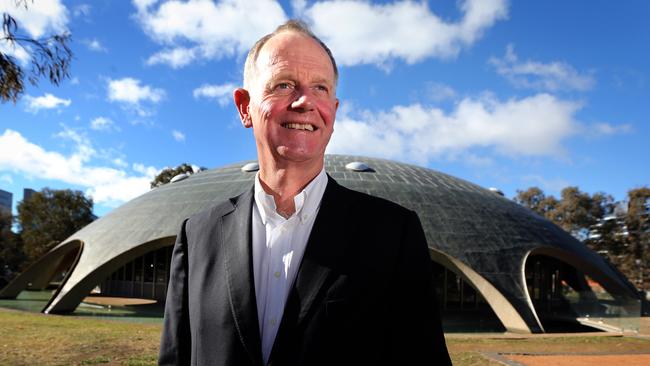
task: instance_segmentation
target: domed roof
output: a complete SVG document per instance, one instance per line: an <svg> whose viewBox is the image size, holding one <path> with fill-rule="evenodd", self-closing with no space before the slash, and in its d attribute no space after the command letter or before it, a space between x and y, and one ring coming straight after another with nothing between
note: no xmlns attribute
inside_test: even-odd
<svg viewBox="0 0 650 366"><path fill-rule="evenodd" d="M541 325L536 317L527 292L523 270L526 258L531 252L540 251L562 256L573 265L594 273L601 283L629 292L630 284L592 251L561 229L529 210L493 191L434 170L394 161L357 156L339 155L325 155L325 168L330 176L346 187L391 200L417 212L422 223L433 258L456 263L456 269L465 268L488 287L492 286L517 312L530 331L538 331ZM256 170L250 168L251 160L197 173L185 179L156 188L128 202L74 234L58 247L74 242L84 243L81 255L74 269L63 286L47 307L46 312L71 311L93 287L114 270L136 256L147 251L172 244L181 224L184 219L217 203L251 189ZM364 164L367 169L353 170L348 167L348 163ZM482 286L475 281L471 281L477 288Z"/></svg>

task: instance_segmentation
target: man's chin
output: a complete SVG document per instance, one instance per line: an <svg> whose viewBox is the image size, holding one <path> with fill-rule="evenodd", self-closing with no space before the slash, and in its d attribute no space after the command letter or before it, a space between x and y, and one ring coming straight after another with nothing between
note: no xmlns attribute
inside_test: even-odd
<svg viewBox="0 0 650 366"><path fill-rule="evenodd" d="M318 164L322 164L324 157L324 153L311 151L283 146L277 148L277 154L274 154L274 157L277 163L298 164L303 165L307 165L311 163Z"/></svg>

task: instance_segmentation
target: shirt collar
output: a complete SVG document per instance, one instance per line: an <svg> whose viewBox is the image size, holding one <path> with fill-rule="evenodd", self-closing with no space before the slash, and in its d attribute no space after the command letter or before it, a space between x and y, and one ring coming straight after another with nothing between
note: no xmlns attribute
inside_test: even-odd
<svg viewBox="0 0 650 366"><path fill-rule="evenodd" d="M328 181L324 167L319 174L298 194L294 198L294 202L296 211L289 219L297 216L302 224L311 217L316 214L318 209ZM254 199L264 226L270 218L282 218L276 211L276 206L272 195L267 194L264 190L261 184L258 171L255 178L254 185Z"/></svg>

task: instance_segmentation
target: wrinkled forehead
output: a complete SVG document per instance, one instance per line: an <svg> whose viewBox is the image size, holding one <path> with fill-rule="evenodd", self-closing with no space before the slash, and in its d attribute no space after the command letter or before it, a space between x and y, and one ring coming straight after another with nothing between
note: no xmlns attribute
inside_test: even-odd
<svg viewBox="0 0 650 366"><path fill-rule="evenodd" d="M317 71L324 74L334 83L335 81L334 67L327 53L316 40L306 35L294 32L282 32L269 39L259 52L258 57L255 63L257 71L262 73L264 69L278 67L290 64L304 68L308 68L315 72Z"/></svg>

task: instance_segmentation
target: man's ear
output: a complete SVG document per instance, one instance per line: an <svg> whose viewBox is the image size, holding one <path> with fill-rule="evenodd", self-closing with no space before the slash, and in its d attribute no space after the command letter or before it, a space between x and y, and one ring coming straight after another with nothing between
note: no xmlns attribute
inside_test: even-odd
<svg viewBox="0 0 650 366"><path fill-rule="evenodd" d="M244 127L248 128L252 128L252 120L249 111L250 97L249 93L246 89L240 88L234 89L233 95L234 101L238 111L242 123Z"/></svg>

